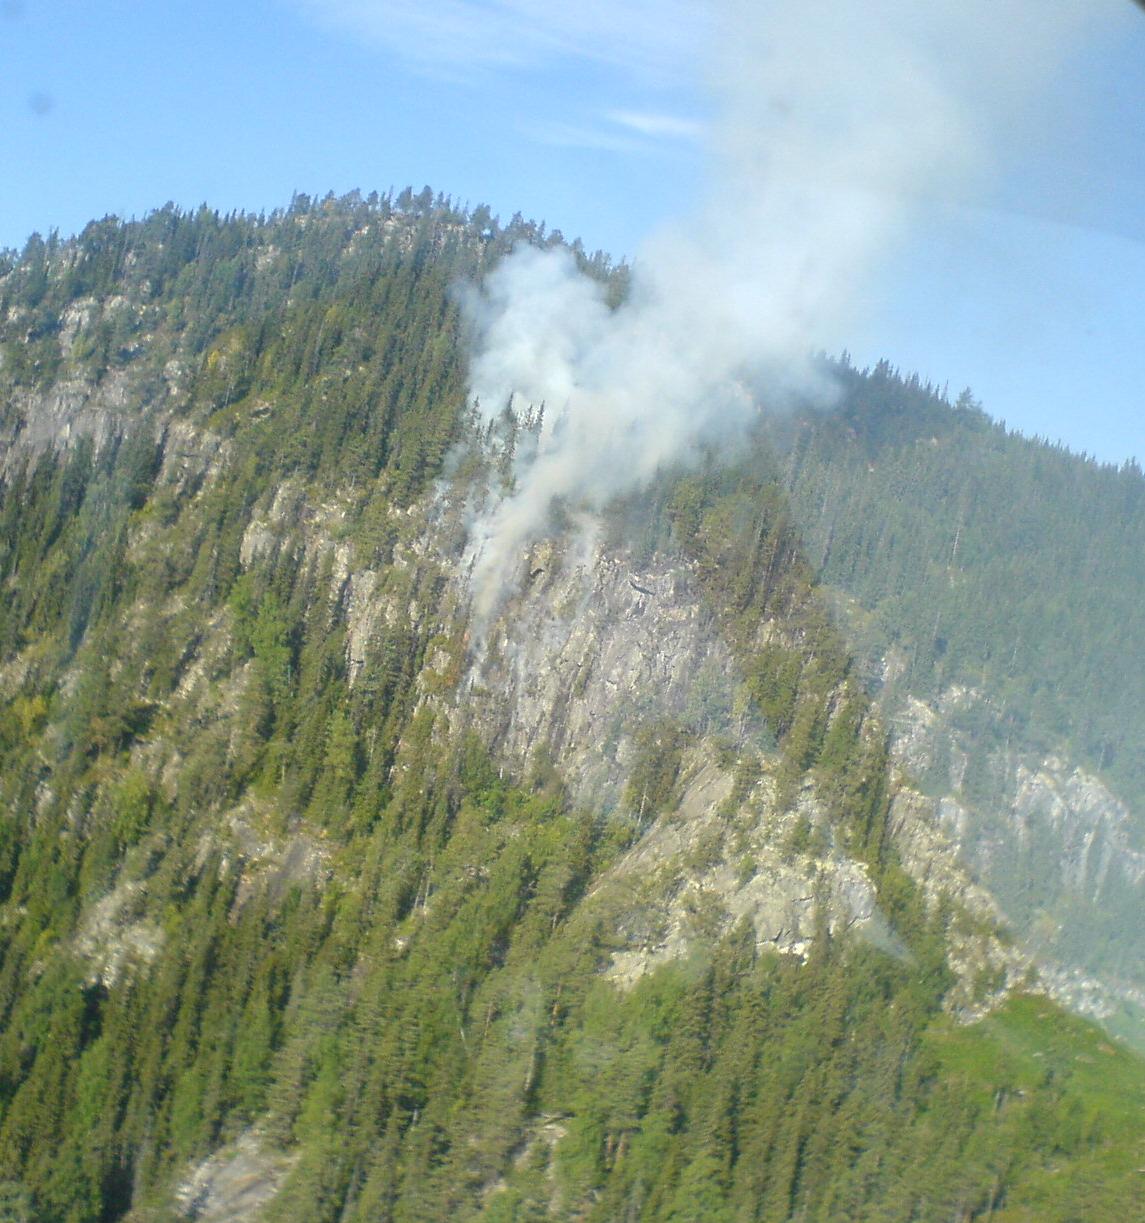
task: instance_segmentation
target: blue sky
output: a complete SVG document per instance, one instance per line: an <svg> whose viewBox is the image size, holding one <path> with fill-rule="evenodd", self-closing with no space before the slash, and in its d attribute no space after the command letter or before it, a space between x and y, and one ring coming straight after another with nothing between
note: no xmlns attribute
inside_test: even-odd
<svg viewBox="0 0 1145 1223"><path fill-rule="evenodd" d="M0 0L0 246L20 247L32 230L74 232L95 216L141 214L167 201L259 210L286 204L295 189L319 194L428 184L463 201L488 203L505 218L518 211L617 255L633 256L656 227L697 207L708 174L703 131L711 116L705 55L709 9L694 0L584 0L575 7L529 0L203 0L194 5L118 0ZM1145 293L1145 17L1126 0L1091 0L1110 16L1059 65L1030 108L998 138L995 171L955 197L925 200L917 223L890 252L853 329L839 338L862 363L883 356L955 390L969 384L988 411L1026 432L1048 436L1111 461L1145 455L1145 346L1140 335Z"/></svg>

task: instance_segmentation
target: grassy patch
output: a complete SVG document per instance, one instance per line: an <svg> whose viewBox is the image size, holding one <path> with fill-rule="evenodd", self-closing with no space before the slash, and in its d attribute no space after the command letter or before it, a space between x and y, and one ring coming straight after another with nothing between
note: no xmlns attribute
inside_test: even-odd
<svg viewBox="0 0 1145 1223"><path fill-rule="evenodd" d="M1009 1189L994 1218L1004 1220L1078 1220L1139 1218L1145 1193L1145 1061L1092 1024L1067 1013L1042 996L1022 995L976 1025L962 1028L945 1022L930 1029L926 1039L943 1078L956 1082L990 1120L1000 1148L1013 1151Z"/></svg>

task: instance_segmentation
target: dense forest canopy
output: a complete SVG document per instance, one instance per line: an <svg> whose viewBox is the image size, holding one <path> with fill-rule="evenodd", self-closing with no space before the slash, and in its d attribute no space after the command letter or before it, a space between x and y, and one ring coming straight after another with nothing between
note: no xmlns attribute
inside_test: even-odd
<svg viewBox="0 0 1145 1223"><path fill-rule="evenodd" d="M788 484L810 557L824 582L844 589L874 614L879 650L903 642L908 664L896 680L907 690L928 695L953 682L981 687L997 698L1015 732L1046 752L1067 745L1136 804L1145 788L1140 712L1145 706L1145 677L1129 663L1134 643L1145 639L1145 574L1138 551L1145 527L1145 479L1134 461L1118 467L1075 456L1062 446L1021 437L990 421L966 391L953 407L929 388L896 374L884 363L865 373L838 367L846 392L839 412L806 422L794 443Z"/></svg>

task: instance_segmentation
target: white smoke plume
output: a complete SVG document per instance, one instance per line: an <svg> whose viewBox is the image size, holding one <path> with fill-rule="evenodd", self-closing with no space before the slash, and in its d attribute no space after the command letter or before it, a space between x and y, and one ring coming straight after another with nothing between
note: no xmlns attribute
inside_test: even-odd
<svg viewBox="0 0 1145 1223"><path fill-rule="evenodd" d="M537 449L517 463L514 491L479 522L474 533L473 607L479 623L494 610L516 574L524 546L545 532L553 499L585 512L601 509L613 496L640 488L663 465L687 460L704 437L734 438L759 410L745 386L768 386L768 400L831 394L809 357L816 348L837 346L868 298L880 262L935 201L963 194L989 172L1063 52L1111 17L1102 0L757 0L719 5L720 40L711 58L710 77L718 105L710 140L710 190L703 210L662 232L639 254L628 299L614 311L566 252L522 249L503 262L468 306L475 337L469 388L490 420L510 402L521 411L544 403L545 421Z"/></svg>

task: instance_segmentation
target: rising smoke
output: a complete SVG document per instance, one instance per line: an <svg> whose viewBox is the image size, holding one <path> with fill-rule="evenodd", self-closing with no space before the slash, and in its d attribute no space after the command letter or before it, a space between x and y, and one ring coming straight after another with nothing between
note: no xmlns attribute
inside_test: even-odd
<svg viewBox="0 0 1145 1223"><path fill-rule="evenodd" d="M834 346L868 303L879 265L895 244L914 232L934 202L964 196L990 175L1039 87L1050 81L1060 54L1110 15L1102 0L799 0L729 1L719 6L719 39L708 70L718 109L709 140L710 186L701 211L660 232L639 255L626 302L611 311L598 284L580 272L567 251L521 249L505 260L468 304L474 338L469 389L490 421L510 403L521 412L544 403L546 415L538 447L517 462L514 491L474 524L474 617L479 624L494 611L515 578L524 547L545 532L554 499L588 514L646 483L662 466L686 461L706 438L735 438L758 414L761 385L770 408L795 396L829 402L832 389L809 355L817 348Z"/></svg>

